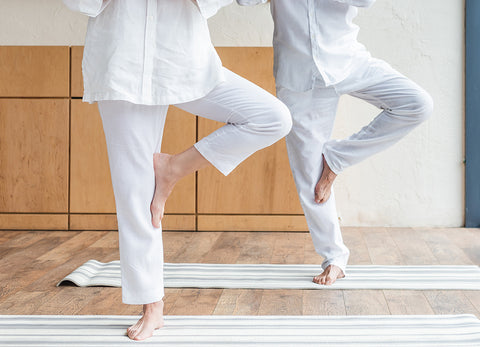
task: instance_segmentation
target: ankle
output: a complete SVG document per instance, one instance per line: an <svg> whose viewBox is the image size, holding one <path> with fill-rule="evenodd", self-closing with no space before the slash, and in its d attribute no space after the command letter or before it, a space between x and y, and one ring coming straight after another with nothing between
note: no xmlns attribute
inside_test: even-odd
<svg viewBox="0 0 480 347"><path fill-rule="evenodd" d="M169 169L169 179L174 183L178 182L179 180L188 174L188 173L183 172L185 171L182 166L182 158L178 155L180 154L172 154L174 155L170 155L168 163Z"/></svg>
<svg viewBox="0 0 480 347"><path fill-rule="evenodd" d="M163 311L164 304L163 300L158 301L153 303L145 304L143 306L143 311L144 313L148 311L148 312L161 310Z"/></svg>

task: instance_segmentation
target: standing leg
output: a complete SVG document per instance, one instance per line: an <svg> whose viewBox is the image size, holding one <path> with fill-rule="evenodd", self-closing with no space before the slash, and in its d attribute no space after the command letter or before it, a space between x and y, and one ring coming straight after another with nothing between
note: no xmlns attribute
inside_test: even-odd
<svg viewBox="0 0 480 347"><path fill-rule="evenodd" d="M208 165L212 165L225 175L229 174L234 168L253 153L274 143L286 135L291 127L291 117L287 107L272 95L254 84L230 71L225 69L226 80L204 97L198 100L177 105L176 106L190 113L227 124L201 140L192 147L179 154L173 155L160 153L155 155L155 172L157 185L155 191L155 196L152 203L152 223L158 226L163 215L164 205L175 183L181 178Z"/></svg>
<svg viewBox="0 0 480 347"><path fill-rule="evenodd" d="M372 66L364 72L360 78L354 78L359 82L353 83L350 89L344 89L348 94L362 99L382 109L382 112L367 125L358 132L343 140L331 140L326 143L324 149L324 156L328 166L327 173L333 178L345 169L393 145L428 118L433 111L433 102L429 94L416 84L396 71L387 64L377 59L372 59ZM323 174L317 186L320 199L327 200L333 180L326 180ZM343 84L349 84L347 79Z"/></svg>
<svg viewBox="0 0 480 347"><path fill-rule="evenodd" d="M154 329L159 328L163 325L163 304L162 299L164 295L163 278L163 255L162 230L153 226L150 221L150 204L154 193L155 181L152 155L160 149L167 107L138 105L123 101L100 101L98 104L103 124L107 146L118 220L123 302L129 304L144 304L144 317L127 331L130 338L140 340L150 336Z"/></svg>
<svg viewBox="0 0 480 347"><path fill-rule="evenodd" d="M322 267L325 271L313 281L322 284L332 284L338 278L344 276L345 270L349 255L349 251L343 242L336 209L335 200L333 195L328 201L322 204L316 203L314 194L315 186L319 179L323 168L322 157L322 150L331 135L339 97L333 88L318 88L305 92L294 92L280 87L277 93L278 97L289 107L292 114L293 124L292 130L286 138L287 147L290 164L300 199L316 251L325 258Z"/></svg>

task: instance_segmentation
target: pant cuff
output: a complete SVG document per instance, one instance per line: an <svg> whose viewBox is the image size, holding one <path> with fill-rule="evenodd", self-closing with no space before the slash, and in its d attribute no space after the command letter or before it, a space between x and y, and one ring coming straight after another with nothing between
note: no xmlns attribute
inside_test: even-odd
<svg viewBox="0 0 480 347"><path fill-rule="evenodd" d="M328 259L323 262L321 266L324 271L328 266L333 265L337 266L342 270L344 275L346 276L347 275L346 268L348 259L341 259L338 258L334 259Z"/></svg>
<svg viewBox="0 0 480 347"><path fill-rule="evenodd" d="M229 175L234 169L235 169L236 165L230 165L226 159L222 161L218 153L215 152L210 149L210 145L206 139L203 139L193 145L208 162L209 162L219 171L225 176Z"/></svg>
<svg viewBox="0 0 480 347"><path fill-rule="evenodd" d="M329 158L328 149L324 147L323 154L323 156L331 171L332 171L337 175L339 175L343 170L340 168L336 167L333 163L333 161Z"/></svg>
<svg viewBox="0 0 480 347"><path fill-rule="evenodd" d="M136 293L125 293L122 288L122 301L124 304L135 305L140 305L152 303L157 302L163 299L164 295L164 290L152 292Z"/></svg>

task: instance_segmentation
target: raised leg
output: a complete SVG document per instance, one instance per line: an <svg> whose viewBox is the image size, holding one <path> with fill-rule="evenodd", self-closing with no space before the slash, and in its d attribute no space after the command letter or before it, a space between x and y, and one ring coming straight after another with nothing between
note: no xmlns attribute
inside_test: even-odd
<svg viewBox="0 0 480 347"><path fill-rule="evenodd" d="M157 227L163 215L165 203L176 182L181 178L206 166L212 165L225 175L229 174L232 170L253 153L274 143L286 135L291 127L291 117L288 108L272 95L254 84L224 68L226 80L204 97L195 101L174 105L184 110L202 117L225 123L226 125L197 142L194 146L179 154L173 155L155 153L154 160L156 183L155 195L151 205L152 223Z"/></svg>
<svg viewBox="0 0 480 347"><path fill-rule="evenodd" d="M353 76L342 83L339 87L352 96L362 99L378 107L382 110L371 122L356 133L345 139L328 141L324 147L324 156L330 168L336 175L348 167L358 163L396 143L430 116L433 109L433 101L429 94L411 80L397 72L386 63L377 59L372 59L370 68L363 72L361 76ZM355 83L349 80L354 79Z"/></svg>

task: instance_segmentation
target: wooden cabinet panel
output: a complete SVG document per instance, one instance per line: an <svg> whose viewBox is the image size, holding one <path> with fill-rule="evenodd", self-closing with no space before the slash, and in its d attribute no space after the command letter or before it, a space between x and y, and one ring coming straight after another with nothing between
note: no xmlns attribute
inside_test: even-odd
<svg viewBox="0 0 480 347"><path fill-rule="evenodd" d="M0 46L0 96L7 97L69 97L69 47L53 46Z"/></svg>
<svg viewBox="0 0 480 347"><path fill-rule="evenodd" d="M71 97L83 97L83 87L82 66L83 50L84 50L83 46L72 46L71 49Z"/></svg>
<svg viewBox="0 0 480 347"><path fill-rule="evenodd" d="M164 153L175 154L183 151L192 146L196 141L196 118L190 114L171 105L168 111L162 143L162 147L161 151ZM195 174L191 174L178 182L167 201L165 213L195 213L196 196L195 181Z"/></svg>
<svg viewBox="0 0 480 347"><path fill-rule="evenodd" d="M97 105L84 103L80 100L72 100L71 111L71 153L70 212L75 213L115 213L115 204L109 169L108 157L103 128ZM194 143L196 125L194 116L185 116L181 110L171 107L168 114L164 133L163 151L175 153L185 149ZM178 183L166 204L166 213L195 213L195 175L190 175Z"/></svg>
<svg viewBox="0 0 480 347"><path fill-rule="evenodd" d="M229 214L303 214L295 188L287 157L285 142L282 140L275 144L256 153L239 165L229 176L225 177L215 169L211 167L198 172L198 213ZM212 132L217 126L210 121L199 120L199 136L202 137Z"/></svg>
<svg viewBox="0 0 480 347"><path fill-rule="evenodd" d="M56 99L0 99L0 212L55 213L68 213L68 163L69 158L68 141L69 113L68 100Z"/></svg>
<svg viewBox="0 0 480 347"><path fill-rule="evenodd" d="M115 214L90 214L86 215L78 214L70 214L70 230L117 230L118 228L117 219ZM195 231L195 215L165 215L162 221L162 227L163 231ZM2 221L2 215L0 215L0 224Z"/></svg>
<svg viewBox="0 0 480 347"><path fill-rule="evenodd" d="M273 75L273 47L217 47L216 49L222 61L224 67L251 81L273 94L275 94L275 83Z"/></svg>
<svg viewBox="0 0 480 347"><path fill-rule="evenodd" d="M80 100L71 100L71 155L70 198L70 213L115 213L115 204L109 168L107 151L102 123L98 110L97 104L92 104L84 103Z"/></svg>
<svg viewBox="0 0 480 347"><path fill-rule="evenodd" d="M256 153L244 162L232 173L227 178L211 167L198 172L198 213L232 214L303 214L298 198L289 166L285 143L283 139L272 146ZM218 48L220 55L225 66L271 92L274 92L274 80L272 75L273 53L271 48L231 48ZM198 137L203 138L223 124L199 118Z"/></svg>
<svg viewBox="0 0 480 347"><path fill-rule="evenodd" d="M69 229L72 230L118 230L117 218L115 214L88 214L84 215L80 214L70 214Z"/></svg>
<svg viewBox="0 0 480 347"><path fill-rule="evenodd" d="M296 215L263 215L265 216L257 215L254 216L250 215L198 215L197 228L198 231L289 231L308 231L308 227L304 216Z"/></svg>
<svg viewBox="0 0 480 347"><path fill-rule="evenodd" d="M15 213L17 214L0 214L0 230L68 230L68 214L21 214Z"/></svg>

